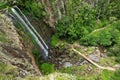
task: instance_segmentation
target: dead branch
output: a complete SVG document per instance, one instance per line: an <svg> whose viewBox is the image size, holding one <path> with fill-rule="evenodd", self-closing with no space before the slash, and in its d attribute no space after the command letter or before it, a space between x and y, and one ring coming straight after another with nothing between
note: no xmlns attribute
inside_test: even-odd
<svg viewBox="0 0 120 80"><path fill-rule="evenodd" d="M101 66L94 62L90 59L80 52L78 51L72 46L72 50L77 53L85 59L95 66L100 69L104 69L112 71L115 71L117 69L110 67L105 67Z"/></svg>

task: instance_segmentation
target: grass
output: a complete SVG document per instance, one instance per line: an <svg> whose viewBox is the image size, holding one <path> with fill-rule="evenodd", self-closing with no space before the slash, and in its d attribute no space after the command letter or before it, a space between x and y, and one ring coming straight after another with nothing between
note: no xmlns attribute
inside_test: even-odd
<svg viewBox="0 0 120 80"><path fill-rule="evenodd" d="M0 62L0 80L13 80L14 76L18 75L17 74L17 72L16 67L12 66L13 65L8 65ZM6 76L7 76L7 77L6 78Z"/></svg>
<svg viewBox="0 0 120 80"><path fill-rule="evenodd" d="M119 79L115 79L115 80L120 80L119 76L118 77L119 73L118 75L119 72L117 71L117 77L114 76L114 72L106 70L100 70L94 66L93 65L89 65L92 69L89 71L88 68L89 70L88 65L88 64L85 64L81 66L77 66L65 68L61 70L59 70L63 73L71 74L72 75L76 76L76 79L74 80L114 80L113 78L112 77L118 78Z"/></svg>
<svg viewBox="0 0 120 80"><path fill-rule="evenodd" d="M32 75L28 75L23 79L20 80L41 80L39 76L37 76L30 74Z"/></svg>
<svg viewBox="0 0 120 80"><path fill-rule="evenodd" d="M9 41L6 37L6 35L4 33L0 32L0 42L1 42L5 43Z"/></svg>
<svg viewBox="0 0 120 80"><path fill-rule="evenodd" d="M87 65L86 64L81 66L76 66L65 68L64 68L60 70L59 71L63 73L72 74L78 76L85 74L82 72L85 71L87 69Z"/></svg>
<svg viewBox="0 0 120 80"><path fill-rule="evenodd" d="M3 36L0 36L0 42L1 42L5 43L9 41Z"/></svg>
<svg viewBox="0 0 120 80"><path fill-rule="evenodd" d="M100 61L99 65L100 64L102 66L114 66L116 64L115 57L104 57L106 58L101 58Z"/></svg>
<svg viewBox="0 0 120 80"><path fill-rule="evenodd" d="M83 65L79 66L76 66L65 68L61 70L60 71L64 73L70 74L76 76L76 80L94 80L95 77L96 79L96 75L93 70L91 73L91 71L89 72L87 71L88 67L88 65L86 64ZM96 68L95 69L96 71Z"/></svg>
<svg viewBox="0 0 120 80"><path fill-rule="evenodd" d="M76 76L70 74L58 72L54 72L54 73L44 76L43 76L42 80L77 80L76 77Z"/></svg>
<svg viewBox="0 0 120 80"><path fill-rule="evenodd" d="M112 78L112 74L113 76L114 72L106 70L101 71L103 72L98 76L98 79L105 80L111 80Z"/></svg>
<svg viewBox="0 0 120 80"><path fill-rule="evenodd" d="M13 75L7 75L7 78L6 75L1 75L0 73L0 80L13 80L14 79Z"/></svg>

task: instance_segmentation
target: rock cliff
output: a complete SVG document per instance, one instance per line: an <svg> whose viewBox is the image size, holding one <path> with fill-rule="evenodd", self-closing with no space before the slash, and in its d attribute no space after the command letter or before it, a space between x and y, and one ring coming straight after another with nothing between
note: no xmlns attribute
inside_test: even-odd
<svg viewBox="0 0 120 80"><path fill-rule="evenodd" d="M17 33L16 28L13 23L11 18L9 18L6 14L2 13L0 13L0 80L2 79L3 80L9 80L7 79L16 80L23 80L23 79L27 80L28 78L32 78L32 76L37 76L35 77L39 79L39 77L36 77L40 75L40 73L38 69L35 64L34 59L32 55L28 49L29 48L25 49L27 48L23 45L23 41L21 39L22 37Z"/></svg>

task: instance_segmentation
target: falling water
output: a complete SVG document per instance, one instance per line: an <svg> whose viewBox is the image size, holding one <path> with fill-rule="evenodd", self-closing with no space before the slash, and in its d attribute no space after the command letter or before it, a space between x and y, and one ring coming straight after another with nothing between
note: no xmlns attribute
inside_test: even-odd
<svg viewBox="0 0 120 80"><path fill-rule="evenodd" d="M22 15L27 24L29 25L34 32L40 39L46 48L47 50L48 48L48 47L42 38L39 34L31 24L26 17L16 5L15 8L17 8Z"/></svg>
<svg viewBox="0 0 120 80"><path fill-rule="evenodd" d="M43 51L44 55L43 53L43 56L46 60L48 57L48 47L40 35L31 24L24 14L22 12L16 5L14 8L11 8L12 13L9 13L9 15L17 20L18 20L18 22L24 26L30 33L34 38L36 42L40 47Z"/></svg>

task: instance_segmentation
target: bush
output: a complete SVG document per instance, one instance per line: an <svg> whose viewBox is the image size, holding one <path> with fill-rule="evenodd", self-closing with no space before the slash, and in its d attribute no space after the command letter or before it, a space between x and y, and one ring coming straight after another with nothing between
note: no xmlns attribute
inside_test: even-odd
<svg viewBox="0 0 120 80"><path fill-rule="evenodd" d="M40 1L38 0L7 0L8 5L11 6L15 5L20 7L22 9L20 10L24 10L22 11L27 15L32 17L33 19L35 17L40 18L40 19L44 17L46 13L45 12L44 7Z"/></svg>
<svg viewBox="0 0 120 80"><path fill-rule="evenodd" d="M37 1L31 0L33 1L29 0L28 0L24 2L24 5L25 9L22 9L26 12L29 12L30 15L32 12L33 16L40 18L42 18L45 14L43 5L38 1L36 0Z"/></svg>
<svg viewBox="0 0 120 80"><path fill-rule="evenodd" d="M44 63L40 66L41 71L45 74L47 74L51 73L55 71L54 68L54 64Z"/></svg>
<svg viewBox="0 0 120 80"><path fill-rule="evenodd" d="M89 34L84 37L83 36L80 40L80 43L86 45L91 45L95 46L99 45L106 46L111 46L115 44L119 44L120 42L120 37L119 33L120 35L120 30L118 29L118 25L120 25L119 21L116 22L110 25L105 27L106 28L102 28Z"/></svg>
<svg viewBox="0 0 120 80"><path fill-rule="evenodd" d="M79 3L73 3L77 1L73 1L69 2L68 0L67 10L66 10L68 14L63 16L62 20L59 20L57 26L56 24L57 32L57 36L61 39L65 39L70 42L74 42L74 41L79 39L87 34L93 30L93 26L95 23L95 10L93 9L92 8L90 5L80 0L80 1L77 2ZM80 5L81 4L83 5ZM79 5L81 6L78 6Z"/></svg>
<svg viewBox="0 0 120 80"><path fill-rule="evenodd" d="M120 44L117 44L115 45L109 49L108 57L109 56L114 56L116 58L116 62L120 63Z"/></svg>

